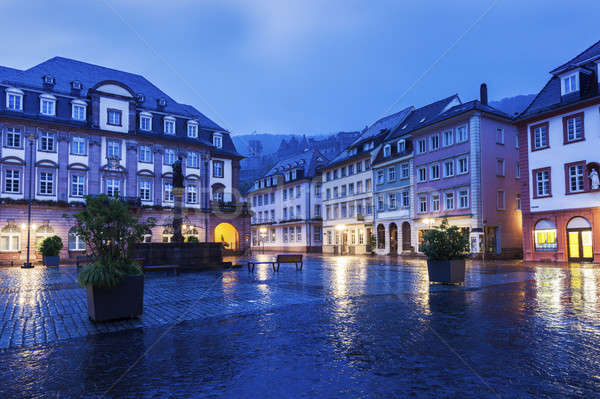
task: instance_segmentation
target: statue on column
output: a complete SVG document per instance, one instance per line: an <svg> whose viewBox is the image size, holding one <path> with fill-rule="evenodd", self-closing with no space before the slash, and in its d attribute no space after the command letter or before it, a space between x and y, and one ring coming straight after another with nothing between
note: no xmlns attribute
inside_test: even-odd
<svg viewBox="0 0 600 399"><path fill-rule="evenodd" d="M184 178L182 170L182 159L180 156L176 162L172 165L173 177L174 212L173 225L173 233L172 242L183 242L184 238L182 232L182 219L183 221L182 211L183 197L185 189L184 184Z"/></svg>

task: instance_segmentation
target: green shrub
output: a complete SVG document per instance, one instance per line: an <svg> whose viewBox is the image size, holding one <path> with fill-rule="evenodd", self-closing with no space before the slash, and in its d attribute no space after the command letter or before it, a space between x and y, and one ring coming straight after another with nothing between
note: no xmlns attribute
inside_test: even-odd
<svg viewBox="0 0 600 399"><path fill-rule="evenodd" d="M78 281L83 286L91 285L102 288L111 288L118 284L123 276L141 274L142 270L131 257L131 252L136 243L142 242L144 234L148 234L155 221L151 218L144 223L139 222L133 209L126 203L116 198L110 198L106 195L86 196L86 207L80 212L72 216L76 220L72 231L86 243L86 252L93 260L90 265L79 274Z"/></svg>
<svg viewBox="0 0 600 399"><path fill-rule="evenodd" d="M195 236L188 236L186 241L191 243L194 242L199 242L199 239Z"/></svg>
<svg viewBox="0 0 600 399"><path fill-rule="evenodd" d="M430 260L444 260L463 259L469 256L469 244L468 237L456 226L449 226L447 219L444 219L439 227L428 230L423 234L423 240L419 248Z"/></svg>
<svg viewBox="0 0 600 399"><path fill-rule="evenodd" d="M45 238L40 245L39 252L44 256L58 256L63 247L62 239L58 236L55 235Z"/></svg>

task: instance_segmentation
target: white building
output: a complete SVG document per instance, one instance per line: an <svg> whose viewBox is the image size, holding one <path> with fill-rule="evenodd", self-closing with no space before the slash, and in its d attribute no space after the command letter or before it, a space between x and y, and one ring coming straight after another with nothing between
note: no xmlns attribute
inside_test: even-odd
<svg viewBox="0 0 600 399"><path fill-rule="evenodd" d="M320 169L329 161L317 150L308 150L303 153L294 157L278 162L264 177L256 181L248 194L248 198L254 215L251 220L251 245L254 250L289 251L298 252L321 252L322 240L322 221L321 180Z"/></svg>

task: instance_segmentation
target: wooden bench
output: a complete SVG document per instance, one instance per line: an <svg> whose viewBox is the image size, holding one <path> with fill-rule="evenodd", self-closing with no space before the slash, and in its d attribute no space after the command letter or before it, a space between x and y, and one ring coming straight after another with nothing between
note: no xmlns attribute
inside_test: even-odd
<svg viewBox="0 0 600 399"><path fill-rule="evenodd" d="M300 255L292 254L294 255L288 254L281 254L277 256L276 261L268 261L248 262L248 272L254 272L255 265L262 264L271 264L274 272L279 272L280 265L283 263L294 263L296 267L296 270L303 270L303 255L299 254Z"/></svg>

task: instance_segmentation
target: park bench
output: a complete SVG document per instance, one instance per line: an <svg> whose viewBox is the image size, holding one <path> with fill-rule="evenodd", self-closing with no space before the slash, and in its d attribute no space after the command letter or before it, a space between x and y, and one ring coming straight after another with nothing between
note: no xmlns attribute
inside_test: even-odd
<svg viewBox="0 0 600 399"><path fill-rule="evenodd" d="M294 263L296 267L296 270L302 270L303 266L303 255L289 254L281 254L277 256L276 261L254 261L248 262L248 272L254 272L255 265L262 264L270 264L272 267L274 272L279 272L279 268L282 263Z"/></svg>

